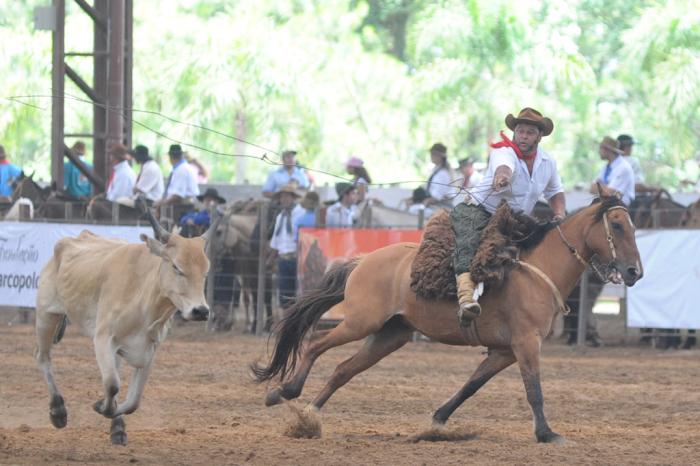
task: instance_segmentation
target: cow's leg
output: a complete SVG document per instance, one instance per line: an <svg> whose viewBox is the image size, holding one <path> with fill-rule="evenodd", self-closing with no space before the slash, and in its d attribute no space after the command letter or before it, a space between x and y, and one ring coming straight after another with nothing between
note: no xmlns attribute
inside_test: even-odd
<svg viewBox="0 0 700 466"><path fill-rule="evenodd" d="M127 445L127 435L125 425L124 416L119 415L113 418L111 422L110 435L110 439L112 444L117 445Z"/></svg>
<svg viewBox="0 0 700 466"><path fill-rule="evenodd" d="M536 334L530 334L514 339L512 347L518 363L525 387L527 398L532 410L535 429L536 438L538 442L549 443L562 443L565 439L551 430L545 418L543 407L543 398L540 381L540 369L539 371L541 339Z"/></svg>
<svg viewBox="0 0 700 466"><path fill-rule="evenodd" d="M145 366L140 368L136 368L133 373L128 388L126 399L118 408L116 412L117 416L124 414L127 415L133 413L139 406L141 397L143 393L147 380L149 376L153 361L153 357L152 357Z"/></svg>
<svg viewBox="0 0 700 466"><path fill-rule="evenodd" d="M59 325L64 317L64 315L60 314L49 313L37 308L36 319L36 326L37 342L36 357L38 365L42 372L47 383L50 395L50 420L54 427L59 428L64 428L67 424L67 413L63 398L60 393L54 379L50 355L50 351L53 344L53 339Z"/></svg>
<svg viewBox="0 0 700 466"><path fill-rule="evenodd" d="M104 391L104 398L96 402L93 406L95 411L109 418L114 417L117 409L117 401L116 397L120 387L120 378L117 366L117 356L116 351L112 344L112 338L107 335L97 335L94 340L95 352L98 365L102 376L102 380Z"/></svg>
<svg viewBox="0 0 700 466"><path fill-rule="evenodd" d="M510 349L498 349L496 350L490 350L486 359L482 362L463 387L451 398L436 410L433 416L433 424L438 427L444 425L452 413L465 401L475 393L494 376L515 362L515 357L513 353Z"/></svg>

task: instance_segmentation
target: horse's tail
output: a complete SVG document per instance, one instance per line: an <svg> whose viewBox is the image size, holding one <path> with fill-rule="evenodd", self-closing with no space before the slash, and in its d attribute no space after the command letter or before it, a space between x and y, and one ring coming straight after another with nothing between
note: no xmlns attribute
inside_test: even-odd
<svg viewBox="0 0 700 466"><path fill-rule="evenodd" d="M333 267L325 273L317 289L313 290L298 297L286 311L285 316L276 326L274 333L277 336L273 354L269 364L264 367L255 362L250 366L254 376L258 383L269 380L281 373L282 379L295 368L302 342L305 336L317 323L323 314L333 306L343 301L346 282L350 273L356 268L359 258L355 258Z"/></svg>

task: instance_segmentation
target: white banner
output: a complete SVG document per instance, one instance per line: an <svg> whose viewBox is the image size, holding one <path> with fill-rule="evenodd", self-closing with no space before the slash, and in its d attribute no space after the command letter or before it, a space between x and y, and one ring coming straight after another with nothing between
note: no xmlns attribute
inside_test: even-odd
<svg viewBox="0 0 700 466"><path fill-rule="evenodd" d="M139 234L144 233L152 237L152 230L146 227L44 223L14 222L0 222L0 306L35 307L37 289L40 272L52 256L55 243L63 237L74 237L84 230L89 230L97 235L125 240L131 242L140 242Z"/></svg>
<svg viewBox="0 0 700 466"><path fill-rule="evenodd" d="M700 230L645 230L637 232L637 243L644 270L644 277L636 284L628 289L627 324L632 327L667 328L679 328L700 329Z"/></svg>

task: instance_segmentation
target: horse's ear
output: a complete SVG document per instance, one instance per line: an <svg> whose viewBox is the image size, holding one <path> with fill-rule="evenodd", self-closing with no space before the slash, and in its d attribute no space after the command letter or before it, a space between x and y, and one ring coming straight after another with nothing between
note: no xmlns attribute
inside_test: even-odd
<svg viewBox="0 0 700 466"><path fill-rule="evenodd" d="M604 185L599 182L600 181L596 181L596 184L599 198L604 199L602 198L607 198L612 196L615 195L615 191L611 190Z"/></svg>

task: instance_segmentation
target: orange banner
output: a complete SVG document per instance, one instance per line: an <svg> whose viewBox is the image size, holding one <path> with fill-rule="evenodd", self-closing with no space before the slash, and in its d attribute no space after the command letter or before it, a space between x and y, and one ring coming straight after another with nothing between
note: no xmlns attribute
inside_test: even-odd
<svg viewBox="0 0 700 466"><path fill-rule="evenodd" d="M311 289L316 286L325 271L328 264L337 258L348 258L367 253L392 244L403 242L409 242L420 243L424 230L376 229L333 229L303 228L299 230L298 280L300 291Z"/></svg>

